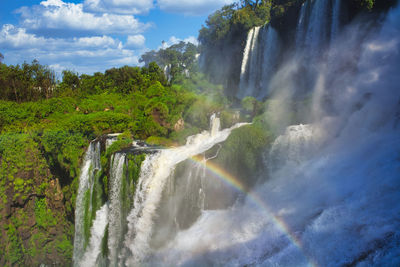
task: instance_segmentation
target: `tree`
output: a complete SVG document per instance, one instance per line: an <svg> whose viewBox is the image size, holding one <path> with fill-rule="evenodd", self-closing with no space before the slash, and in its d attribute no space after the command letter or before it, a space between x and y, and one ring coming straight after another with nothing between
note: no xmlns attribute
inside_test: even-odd
<svg viewBox="0 0 400 267"><path fill-rule="evenodd" d="M182 41L164 49L161 49L157 51L152 50L142 55L138 62L144 62L146 67L150 67L151 64L157 64L161 69L156 71L163 70L168 77L169 75L168 80L172 83L180 80L182 76L192 73L197 72L197 59L198 47L191 43ZM158 81L162 82L161 80Z"/></svg>
<svg viewBox="0 0 400 267"><path fill-rule="evenodd" d="M0 65L4 59L4 55L0 52Z"/></svg>

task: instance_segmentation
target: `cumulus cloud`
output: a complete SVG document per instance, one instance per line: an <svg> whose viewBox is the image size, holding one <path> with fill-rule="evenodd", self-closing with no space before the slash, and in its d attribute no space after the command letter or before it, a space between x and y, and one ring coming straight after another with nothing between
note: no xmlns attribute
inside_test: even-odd
<svg viewBox="0 0 400 267"><path fill-rule="evenodd" d="M83 4L84 10L89 12L102 13L107 13L128 14L140 14L147 13L153 6L153 0L85 0Z"/></svg>
<svg viewBox="0 0 400 267"><path fill-rule="evenodd" d="M160 50L160 48L164 49L169 47L175 44L177 44L182 41L188 43L188 42L194 44L194 45L198 45L198 41L196 37L192 36L190 36L184 39L181 39L174 36L171 36L167 42L164 41L162 45L162 46L159 47Z"/></svg>
<svg viewBox="0 0 400 267"><path fill-rule="evenodd" d="M85 12L83 8L83 4L66 3L61 0L48 0L42 2L38 5L30 7L23 7L17 10L17 13L21 14L21 25L25 28L31 31L50 32L58 32L72 31L76 34L80 32L99 34L134 34L142 32L147 29L150 25L141 23L137 19L130 15L123 15L108 13L96 14Z"/></svg>
<svg viewBox="0 0 400 267"><path fill-rule="evenodd" d="M0 29L0 47L6 48L4 54L7 64L17 64L26 61L37 59L43 64L51 64L50 67L54 67L55 71L59 72L64 69L69 69L77 71L81 73L90 73L124 65L138 65L138 57L144 50L134 50L126 49L124 44L119 40L106 35L76 38L51 38L39 37L34 34L26 32L26 29L7 24Z"/></svg>
<svg viewBox="0 0 400 267"><path fill-rule="evenodd" d="M128 48L134 48L132 49L139 48L143 48L145 44L145 38L144 36L139 34L140 35L132 35L127 37L127 42L126 40L125 47Z"/></svg>
<svg viewBox="0 0 400 267"><path fill-rule="evenodd" d="M206 15L227 4L230 4L237 1L231 0L158 0L157 2L160 8L165 11L173 13L182 13L186 15Z"/></svg>

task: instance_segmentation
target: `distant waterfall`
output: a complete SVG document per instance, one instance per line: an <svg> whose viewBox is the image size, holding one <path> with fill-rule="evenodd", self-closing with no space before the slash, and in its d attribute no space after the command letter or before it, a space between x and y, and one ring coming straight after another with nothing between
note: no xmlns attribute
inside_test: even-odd
<svg viewBox="0 0 400 267"><path fill-rule="evenodd" d="M262 99L270 95L275 88L271 85L271 81L276 73L281 53L279 36L275 29L268 25L261 27L255 27L249 31L243 53L241 68L239 88L236 94L237 98L241 99L247 96L251 96L260 99ZM309 0L302 4L299 15L295 38L295 50L299 58L304 61L304 66L308 67L312 62L320 57L322 52L337 35L340 30L341 24L341 20L342 0ZM308 77L308 79L311 84L314 77Z"/></svg>
<svg viewBox="0 0 400 267"><path fill-rule="evenodd" d="M305 48L309 51L314 51L316 52L322 50L323 46L327 41L329 37L327 29L329 29L329 20L330 4L331 0L316 0L312 1L310 18L304 36L304 44ZM306 5L302 7L309 7L309 5Z"/></svg>
<svg viewBox="0 0 400 267"><path fill-rule="evenodd" d="M299 47L304 54L305 50L309 55L317 55L328 45L330 41L334 40L338 33L341 26L342 0L308 0L302 5L298 21L296 36L296 44L297 50Z"/></svg>
<svg viewBox="0 0 400 267"><path fill-rule="evenodd" d="M279 53L279 41L277 32L271 27L267 25L263 27L255 27L249 31L243 55L240 79L239 90L236 96L240 98L247 96L251 96L261 98L267 95L269 78L272 74L277 63L276 61Z"/></svg>
<svg viewBox="0 0 400 267"><path fill-rule="evenodd" d="M331 34L331 38L330 36L331 41L334 40L338 33L341 25L340 20L341 11L342 5L341 0L336 0L333 2L332 13Z"/></svg>

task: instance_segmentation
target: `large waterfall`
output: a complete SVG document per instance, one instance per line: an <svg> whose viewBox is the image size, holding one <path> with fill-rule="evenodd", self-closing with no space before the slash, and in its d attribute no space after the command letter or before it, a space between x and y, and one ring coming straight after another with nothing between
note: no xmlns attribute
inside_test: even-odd
<svg viewBox="0 0 400 267"><path fill-rule="evenodd" d="M232 130L246 124L240 123L221 131L219 118L214 114L210 119L210 130L189 137L185 146L169 149L162 149L148 155L142 164L139 179L135 184L125 184L130 182L130 178L126 171L130 164L127 158L130 152L119 152L113 155L110 164L110 175L108 201L96 210L92 205L96 192L94 188L96 174L101 170L100 161L100 144L97 140L90 144L82 168L76 206L76 224L74 262L75 266L93 266L102 265L115 266L140 264L152 250L150 242L154 231L154 225L159 214L157 209L161 204L162 195L168 181L174 182L174 172L179 163L183 162L210 149L216 145L226 140ZM194 186L195 190L190 197L199 202L204 196L206 188L200 186ZM205 178L199 170L207 162L198 163L196 174L191 177L194 181ZM88 215L94 213L91 230L85 229L88 222ZM145 153L146 148L137 148L134 153ZM129 188L137 188L134 192L129 192ZM199 212L204 206L198 206ZM179 220L183 226L185 220ZM104 243L107 248L105 254ZM178 223L176 217L174 223Z"/></svg>
<svg viewBox="0 0 400 267"><path fill-rule="evenodd" d="M257 27L249 32L242 63L239 97L252 96L259 98L268 97L264 118L275 138L260 156L265 167L255 185L249 190L241 183L248 177L234 177L228 168L223 170L209 162L218 156L221 148L234 129L243 125L238 124L228 129L220 130L218 117L212 115L210 130L188 138L186 145L169 149L160 149L147 154L141 165L137 181L128 177L130 151L122 151L115 154L109 162L110 181L107 201L99 202L87 201L96 198L96 182L105 166L100 166L100 146L95 141L90 144L82 168L77 198L74 261L75 266L382 266L400 266L400 7L396 7L375 24L366 26L361 20L345 25L340 20L343 0L308 0L302 6L293 39L296 45L289 51L282 51L278 32L271 26Z"/></svg>

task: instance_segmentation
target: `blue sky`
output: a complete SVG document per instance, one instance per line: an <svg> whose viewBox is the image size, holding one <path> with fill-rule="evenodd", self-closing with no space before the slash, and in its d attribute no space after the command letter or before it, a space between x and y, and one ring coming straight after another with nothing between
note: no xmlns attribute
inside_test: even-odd
<svg viewBox="0 0 400 267"><path fill-rule="evenodd" d="M40 63L48 65L59 73L64 69L85 73L91 73L125 65L137 65L141 54L149 50L160 48L163 40L169 46L182 40L196 43L199 30L209 14L226 4L233 2L232 0L67 0L1 0L0 15L0 51L4 56L4 64L19 64L25 61L30 62L34 59L38 59Z"/></svg>

